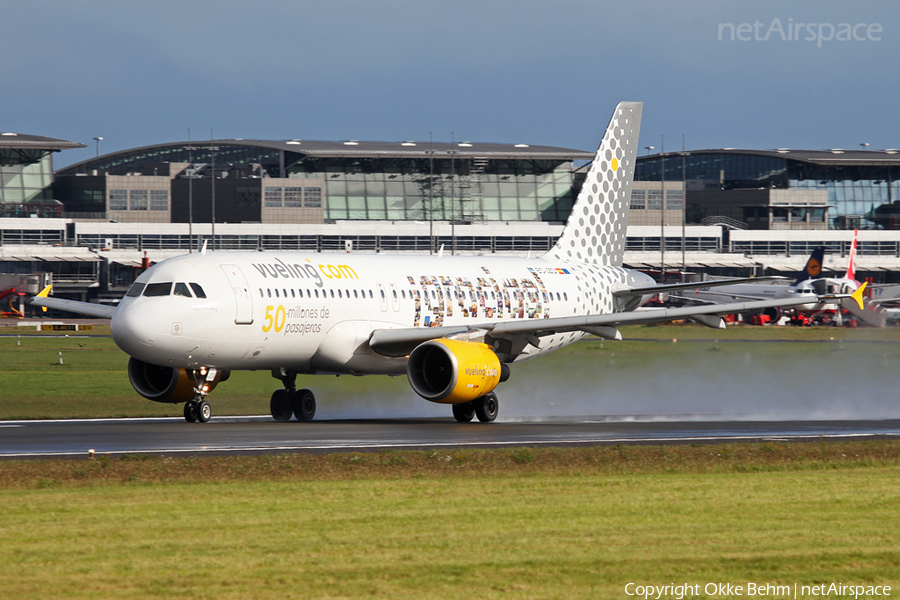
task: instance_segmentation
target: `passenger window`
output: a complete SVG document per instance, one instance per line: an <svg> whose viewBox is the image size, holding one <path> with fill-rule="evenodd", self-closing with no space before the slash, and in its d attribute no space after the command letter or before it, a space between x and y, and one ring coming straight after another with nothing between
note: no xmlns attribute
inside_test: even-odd
<svg viewBox="0 0 900 600"><path fill-rule="evenodd" d="M405 290L401 290L401 298L405 300L406 299L406 295Z"/></svg>
<svg viewBox="0 0 900 600"><path fill-rule="evenodd" d="M263 292L261 288L259 288L259 294L261 298L264 298L264 296Z"/></svg>
<svg viewBox="0 0 900 600"><path fill-rule="evenodd" d="M385 298L385 293L383 289L381 290L380 291L381 298Z"/></svg>
<svg viewBox="0 0 900 600"><path fill-rule="evenodd" d="M181 282L176 282L174 289L174 296L181 296L191 298L192 296L186 284Z"/></svg>
<svg viewBox="0 0 900 600"><path fill-rule="evenodd" d="M291 289L291 297L294 298L296 297L294 289Z"/></svg>
<svg viewBox="0 0 900 600"><path fill-rule="evenodd" d="M144 290L145 284L141 283L135 282L129 289L125 295L129 297L133 297L140 296L143 290Z"/></svg>
<svg viewBox="0 0 900 600"><path fill-rule="evenodd" d="M198 284L193 282L189 284L194 293L197 298L205 298L207 297L202 287ZM262 291L260 288L260 295L262 298Z"/></svg>
<svg viewBox="0 0 900 600"><path fill-rule="evenodd" d="M338 290L338 298L342 298L342 294L341 290Z"/></svg>
<svg viewBox="0 0 900 600"><path fill-rule="evenodd" d="M568 301L567 296L567 295L564 291L563 296L564 300Z"/></svg>
<svg viewBox="0 0 900 600"><path fill-rule="evenodd" d="M277 298L281 297L279 295L279 291L276 287L275 292L275 297Z"/></svg>
<svg viewBox="0 0 900 600"><path fill-rule="evenodd" d="M170 294L172 286L172 282L165 282L163 283L152 283L147 285L144 291L144 296L148 297L157 296L166 296Z"/></svg>
<svg viewBox="0 0 900 600"><path fill-rule="evenodd" d="M373 298L373 293L371 289L367 291L370 299Z"/></svg>
<svg viewBox="0 0 900 600"><path fill-rule="evenodd" d="M355 290L353 291L354 297L354 298L358 298L358 292L359 291Z"/></svg>
<svg viewBox="0 0 900 600"><path fill-rule="evenodd" d="M316 290L315 291L315 297L317 298L319 297L319 293L318 289Z"/></svg>
<svg viewBox="0 0 900 600"><path fill-rule="evenodd" d="M287 290L285 289L282 290L283 296L285 298L287 298Z"/></svg>
<svg viewBox="0 0 900 600"><path fill-rule="evenodd" d="M392 290L392 294L394 299L395 299L396 301L397 297L398 299L396 290Z"/></svg>
<svg viewBox="0 0 900 600"><path fill-rule="evenodd" d="M332 298L336 297L335 296L333 288L332 290L330 290L331 299Z"/></svg>
<svg viewBox="0 0 900 600"><path fill-rule="evenodd" d="M310 298L312 297L312 293L310 289L307 289L307 290L306 294L308 298Z"/></svg>
<svg viewBox="0 0 900 600"><path fill-rule="evenodd" d="M267 289L267 293L269 298L273 297L272 296L271 289Z"/></svg>

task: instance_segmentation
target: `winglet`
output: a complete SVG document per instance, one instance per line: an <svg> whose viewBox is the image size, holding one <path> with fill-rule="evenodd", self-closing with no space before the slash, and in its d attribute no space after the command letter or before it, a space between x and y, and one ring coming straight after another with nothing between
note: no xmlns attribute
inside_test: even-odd
<svg viewBox="0 0 900 600"><path fill-rule="evenodd" d="M41 297L45 298L49 297L49 294L52 290L52 284L48 284L40 293L38 293L36 297ZM47 307L41 307L43 312L47 312Z"/></svg>
<svg viewBox="0 0 900 600"><path fill-rule="evenodd" d="M864 282L857 290L849 296L859 305L860 310L864 310L863 297L863 292L869 282Z"/></svg>

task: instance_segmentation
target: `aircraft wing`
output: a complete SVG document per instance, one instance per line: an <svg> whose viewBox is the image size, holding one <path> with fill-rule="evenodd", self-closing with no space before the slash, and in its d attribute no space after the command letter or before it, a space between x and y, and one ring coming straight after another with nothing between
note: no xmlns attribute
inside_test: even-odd
<svg viewBox="0 0 900 600"><path fill-rule="evenodd" d="M44 293L50 290L46 289L37 296L32 297L30 303L34 305L46 308L52 308L76 313L99 318L112 318L116 308L112 306L49 297Z"/></svg>
<svg viewBox="0 0 900 600"><path fill-rule="evenodd" d="M614 291L613 295L618 297L627 296L633 296L650 295L692 289L730 285L749 283L755 283L775 281L787 281L787 278L778 276L767 276L763 277L737 278L670 284L664 284L652 286L638 287Z"/></svg>
<svg viewBox="0 0 900 600"><path fill-rule="evenodd" d="M900 303L900 298L877 298L879 299L873 299L867 300L868 304L879 306L882 304L889 304Z"/></svg>
<svg viewBox="0 0 900 600"><path fill-rule="evenodd" d="M425 341L448 336L466 336L498 338L521 337L536 346L540 343L539 337L560 333L582 331L620 340L621 336L615 328L621 325L656 323L681 319L692 319L708 327L724 329L725 325L720 315L760 310L765 308L790 306L810 303L811 298L787 298L781 299L673 308L658 308L607 314L542 319L520 320L458 327L386 329L376 330L370 335L369 344L374 351L387 356L406 356L417 346Z"/></svg>
<svg viewBox="0 0 900 600"><path fill-rule="evenodd" d="M753 295L724 292L703 291L704 294L712 296L720 296L724 298L751 300L763 300L772 299L759 296L753 296ZM672 295L671 298L677 298L701 303L720 304L713 301L707 301L689 296L677 295Z"/></svg>

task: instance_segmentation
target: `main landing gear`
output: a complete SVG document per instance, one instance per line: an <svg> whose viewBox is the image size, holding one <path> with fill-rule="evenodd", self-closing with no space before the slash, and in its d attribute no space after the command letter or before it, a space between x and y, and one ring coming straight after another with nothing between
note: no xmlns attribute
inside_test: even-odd
<svg viewBox="0 0 900 600"><path fill-rule="evenodd" d="M275 391L272 395L270 403L271 414L276 421L283 422L290 421L292 414L299 421L309 421L313 419L316 411L316 402L314 394L308 389L295 390L296 373L280 369L272 371L272 376L283 382L284 388Z"/></svg>
<svg viewBox="0 0 900 600"><path fill-rule="evenodd" d="M493 422L497 417L499 410L499 401L497 396L493 391L468 403L452 404L453 417L459 422L470 422L476 415L480 422Z"/></svg>

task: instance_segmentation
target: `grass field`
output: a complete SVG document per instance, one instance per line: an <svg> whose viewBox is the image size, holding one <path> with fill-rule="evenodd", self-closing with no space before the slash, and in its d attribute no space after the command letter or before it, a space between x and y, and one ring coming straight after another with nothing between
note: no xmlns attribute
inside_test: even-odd
<svg viewBox="0 0 900 600"><path fill-rule="evenodd" d="M900 442L821 442L793 444L722 445L399 452L230 457L98 457L93 460L0 461L0 599L27 598L627 598L624 585L732 583L891 585L893 595L900 589ZM505 412L557 415L561 404L591 410L670 411L676 405L716 409L729 397L737 408L752 400L766 411L803 396L820 406L828 401L860 417L876 395L891 412L896 401L899 330L734 328L724 332L689 326L627 328L622 334L639 342L580 342L516 369L502 391ZM125 371L127 359L108 338L0 338L0 418L180 414L180 407L147 402L131 390ZM404 378L312 378L323 411L338 405L356 415L398 397L397 412L433 407L414 396ZM264 414L276 382L266 373L235 373L211 398L217 414Z"/></svg>
<svg viewBox="0 0 900 600"><path fill-rule="evenodd" d="M892 416L892 405L880 400L892 396L900 380L894 370L900 356L900 328L866 329L735 327L722 331L691 325L623 327L624 342L590 340L574 344L536 360L512 367L512 379L501 386L501 419L552 416L718 412L766 414L786 406L781 398L809 400L790 408L822 417L841 416L840 408L853 399L856 416L878 418ZM58 337L0 337L4 365L0 373L0 419L96 417L180 416L181 405L157 404L141 398L129 385L126 369L128 357L107 337ZM312 388L319 399L319 415L324 418L395 416L447 416L446 408L422 401L411 390L405 378L312 376L298 378L298 385ZM280 384L266 372L237 372L209 396L216 415L268 414L269 396Z"/></svg>
<svg viewBox="0 0 900 600"><path fill-rule="evenodd" d="M895 512L900 496L900 443L815 442L807 444L547 449L211 458L100 458L93 461L0 462L0 591L3 598L604 598L625 598L624 584L704 584L708 582L802 584L833 582L900 586L900 525Z"/></svg>

